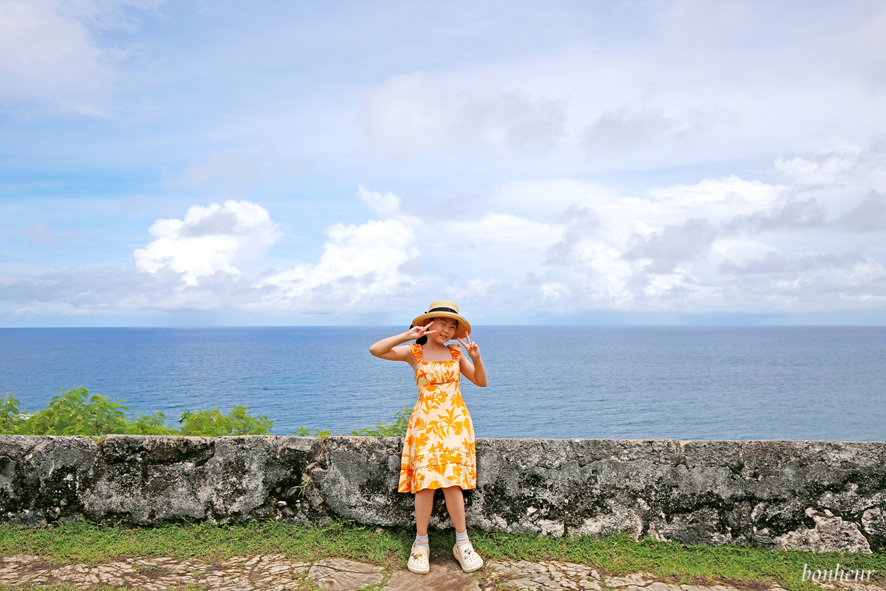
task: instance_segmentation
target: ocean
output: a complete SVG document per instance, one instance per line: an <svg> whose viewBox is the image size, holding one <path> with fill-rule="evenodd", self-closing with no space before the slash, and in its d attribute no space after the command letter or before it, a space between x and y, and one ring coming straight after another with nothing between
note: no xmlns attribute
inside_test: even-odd
<svg viewBox="0 0 886 591"><path fill-rule="evenodd" d="M479 388L463 379L462 391L479 437L524 438L595 438L733 440L768 439L886 441L886 327L620 327L480 326L473 328L489 374L489 387ZM265 415L274 421L273 433L288 436L296 426L342 433L392 420L396 412L415 403L416 390L410 366L370 356L368 346L407 327L354 327L173 328L70 328L0 329L0 393L14 394L26 411L43 409L58 390L85 385L91 392L126 401L129 416L163 411L173 426L183 411L216 408L226 413L235 405L244 405L252 415Z"/></svg>

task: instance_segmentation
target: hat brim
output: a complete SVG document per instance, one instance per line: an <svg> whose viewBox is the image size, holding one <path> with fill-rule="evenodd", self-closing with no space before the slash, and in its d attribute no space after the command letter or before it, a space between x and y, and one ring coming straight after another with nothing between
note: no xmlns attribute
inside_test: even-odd
<svg viewBox="0 0 886 591"><path fill-rule="evenodd" d="M415 318L412 322L412 326L423 326L427 323L429 319L442 317L454 319L458 322L458 327L454 339L464 338L471 333L471 325L465 318L458 314L441 311L436 311L423 314Z"/></svg>

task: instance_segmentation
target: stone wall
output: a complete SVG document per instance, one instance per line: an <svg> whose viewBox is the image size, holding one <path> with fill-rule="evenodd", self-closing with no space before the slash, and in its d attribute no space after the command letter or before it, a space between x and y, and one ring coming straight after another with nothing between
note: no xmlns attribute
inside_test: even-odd
<svg viewBox="0 0 886 591"><path fill-rule="evenodd" d="M867 552L886 548L886 443L864 442L478 439L478 487L466 494L469 527L559 536L625 534L638 539L647 536L693 544L756 543L773 547ZM412 525L412 495L396 493L401 443L399 438L332 437L327 439L267 436L208 438L110 435L105 438L0 436L0 520L34 526L84 518L98 522L144 524L182 520L233 522L262 519L308 522L332 517L385 526ZM440 493L432 524L441 528L448 524Z"/></svg>

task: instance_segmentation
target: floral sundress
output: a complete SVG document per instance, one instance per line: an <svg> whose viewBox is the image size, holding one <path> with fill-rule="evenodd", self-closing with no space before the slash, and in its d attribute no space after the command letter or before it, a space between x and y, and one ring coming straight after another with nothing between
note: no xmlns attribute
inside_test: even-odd
<svg viewBox="0 0 886 591"><path fill-rule="evenodd" d="M458 345L448 345L452 355L452 361L423 362L421 345L411 344L411 352L417 361L416 378L419 397L412 412L404 441L398 492L417 492L423 489L434 489L455 486L472 490L476 485L476 456L474 431L470 415L460 393L460 374L459 359L462 352Z"/></svg>

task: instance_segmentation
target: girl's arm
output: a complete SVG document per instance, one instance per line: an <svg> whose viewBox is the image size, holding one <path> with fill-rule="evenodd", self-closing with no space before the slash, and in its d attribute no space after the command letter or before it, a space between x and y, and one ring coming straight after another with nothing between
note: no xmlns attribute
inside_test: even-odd
<svg viewBox="0 0 886 591"><path fill-rule="evenodd" d="M467 343L458 338L458 340L466 350L472 361L469 361L465 355L460 357L460 370L463 375L479 387L485 387L487 384L487 377L486 370L481 357L478 344L470 340L470 336L466 336Z"/></svg>
<svg viewBox="0 0 886 591"><path fill-rule="evenodd" d="M379 341L370 346L369 350L372 355L383 359L399 361L413 362L414 358L411 353L408 347L399 347L397 346L435 331L428 331L429 321L428 325L415 327L404 333L386 338Z"/></svg>

